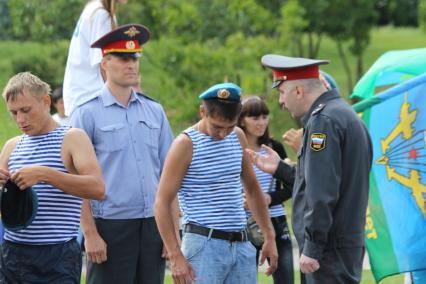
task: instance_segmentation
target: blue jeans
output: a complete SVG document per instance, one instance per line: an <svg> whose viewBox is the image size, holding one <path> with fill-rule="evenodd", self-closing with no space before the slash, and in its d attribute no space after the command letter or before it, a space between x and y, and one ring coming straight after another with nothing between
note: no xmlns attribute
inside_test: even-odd
<svg viewBox="0 0 426 284"><path fill-rule="evenodd" d="M292 247L291 239L286 218L280 217L284 220L279 220L276 218L270 218L275 231L276 237L276 241L278 256L278 263L277 270L273 274L274 284L294 284L293 258ZM257 253L256 260L258 261L260 253L261 247L257 247Z"/></svg>
<svg viewBox="0 0 426 284"><path fill-rule="evenodd" d="M196 281L193 283L224 284L246 284L257 283L257 273L255 256L257 251L249 241L243 242L230 242L225 240L210 238L209 237L187 232L183 236L181 249L184 256L191 264L196 276Z"/></svg>

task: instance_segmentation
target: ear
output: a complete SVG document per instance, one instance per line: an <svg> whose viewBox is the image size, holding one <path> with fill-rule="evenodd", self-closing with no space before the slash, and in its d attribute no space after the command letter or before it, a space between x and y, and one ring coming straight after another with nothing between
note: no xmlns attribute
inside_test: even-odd
<svg viewBox="0 0 426 284"><path fill-rule="evenodd" d="M101 62L100 66L103 71L105 72L107 61L108 61L107 56L104 56L101 61Z"/></svg>
<svg viewBox="0 0 426 284"><path fill-rule="evenodd" d="M199 113L201 118L204 118L206 114L206 111L203 105L200 105L199 108Z"/></svg>
<svg viewBox="0 0 426 284"><path fill-rule="evenodd" d="M50 111L50 107L52 102L51 103L51 98L50 96L46 94L46 95L43 96L42 100L43 104L49 108Z"/></svg>
<svg viewBox="0 0 426 284"><path fill-rule="evenodd" d="M302 99L304 96L304 87L301 85L297 85L296 88L296 96L298 99Z"/></svg>

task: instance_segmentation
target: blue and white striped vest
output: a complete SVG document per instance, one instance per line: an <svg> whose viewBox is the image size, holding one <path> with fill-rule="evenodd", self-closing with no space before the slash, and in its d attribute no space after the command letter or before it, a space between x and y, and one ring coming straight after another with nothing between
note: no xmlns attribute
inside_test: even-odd
<svg viewBox="0 0 426 284"><path fill-rule="evenodd" d="M5 235L5 239L12 242L36 245L56 244L66 242L73 238L77 237L79 228L82 199L66 193L48 184L41 182L32 187L38 195L38 211L31 225L25 229L15 232L6 230ZM35 136L22 135L22 137L11 154L8 165L9 172L13 172L25 166L34 165L46 166L62 172L68 172L64 166L61 156L61 149L64 135L71 128L67 126L61 126L46 134Z"/></svg>
<svg viewBox="0 0 426 284"><path fill-rule="evenodd" d="M191 128L189 128L183 132L188 135L192 141L193 147L192 160L190 165L182 182L178 195L180 206L183 213L183 224L191 223L205 227L227 231L243 231L246 225L246 215L243 207L242 190L242 186L240 178L242 169L242 158L243 154L239 139L235 132L231 133L222 140L216 140L205 134Z"/></svg>

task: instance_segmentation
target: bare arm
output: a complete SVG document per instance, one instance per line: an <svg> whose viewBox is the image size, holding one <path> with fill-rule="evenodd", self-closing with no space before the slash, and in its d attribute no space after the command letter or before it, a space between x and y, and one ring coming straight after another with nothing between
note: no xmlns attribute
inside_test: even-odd
<svg viewBox="0 0 426 284"><path fill-rule="evenodd" d="M249 155L245 150L247 146L247 141L241 129L236 128L236 131L243 149L242 174L241 176L244 187L246 199L256 221L259 225L264 235L265 240L262 249L261 257L259 263L261 266L268 256L271 264L266 273L269 275L275 271L277 267L277 263L278 255L275 240L275 233L271 221L270 222L268 207L265 200L264 195L255 175L251 164Z"/></svg>
<svg viewBox="0 0 426 284"><path fill-rule="evenodd" d="M155 217L159 231L167 250L171 264L172 275L175 283L191 283L195 278L195 274L191 266L186 260L181 252L178 239L175 232L175 226L174 221L175 209L173 204L185 173L190 164L192 157L192 143L189 137L181 133L174 141L168 153L160 180L155 203Z"/></svg>
<svg viewBox="0 0 426 284"><path fill-rule="evenodd" d="M105 242L98 233L96 225L93 217L91 211L90 205L90 201L85 199L83 202L80 222L85 240L85 245L87 256L88 261L100 264L101 263L107 260L107 246Z"/></svg>
<svg viewBox="0 0 426 284"><path fill-rule="evenodd" d="M92 145L87 135L80 129L72 128L65 134L62 147L62 158L65 166L70 173L65 173L48 167L35 165L26 166L16 171L12 174L11 179L21 188L26 188L40 182L44 182L62 190L65 192L78 197L93 199L103 199L105 190L101 169L99 165Z"/></svg>
<svg viewBox="0 0 426 284"><path fill-rule="evenodd" d="M17 136L7 141L2 149L2 150L0 154L0 186L3 186L10 177L10 174L8 168L8 164L9 158L16 145L20 138L20 136Z"/></svg>

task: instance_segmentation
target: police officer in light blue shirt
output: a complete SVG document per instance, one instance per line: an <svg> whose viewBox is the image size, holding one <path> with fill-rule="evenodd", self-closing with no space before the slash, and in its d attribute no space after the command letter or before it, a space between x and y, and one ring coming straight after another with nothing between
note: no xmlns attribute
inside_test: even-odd
<svg viewBox="0 0 426 284"><path fill-rule="evenodd" d="M102 202L92 201L84 203L81 222L84 235L88 261L87 283L163 283L165 264L165 260L161 257L163 245L153 215L153 205L160 176L166 155L173 138L169 123L161 105L143 94L135 92L132 88L138 81L139 60L142 44L149 40L149 30L141 25L125 25L107 34L91 45L102 49L103 59L101 65L106 74L107 80L99 96L77 108L71 116L72 124L85 130L92 141L99 161L101 165L106 185L106 198Z"/></svg>

